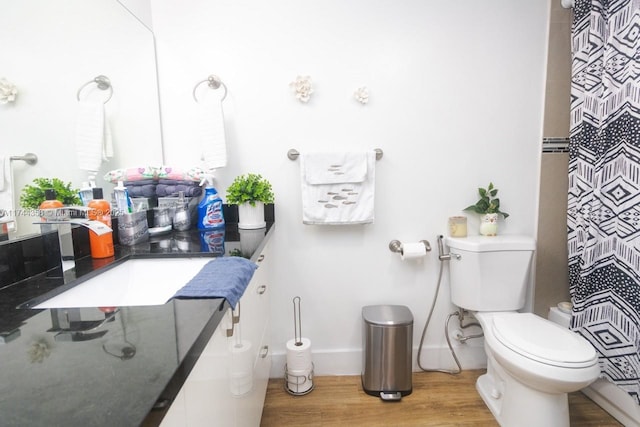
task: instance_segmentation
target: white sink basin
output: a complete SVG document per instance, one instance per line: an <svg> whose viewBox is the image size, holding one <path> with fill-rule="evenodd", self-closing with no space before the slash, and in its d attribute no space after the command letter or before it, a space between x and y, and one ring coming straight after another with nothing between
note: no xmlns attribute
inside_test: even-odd
<svg viewBox="0 0 640 427"><path fill-rule="evenodd" d="M197 258L132 259L80 284L65 292L41 303L33 308L38 309L54 308L111 307L161 305L166 303L173 295L201 270L203 266L215 258Z"/></svg>

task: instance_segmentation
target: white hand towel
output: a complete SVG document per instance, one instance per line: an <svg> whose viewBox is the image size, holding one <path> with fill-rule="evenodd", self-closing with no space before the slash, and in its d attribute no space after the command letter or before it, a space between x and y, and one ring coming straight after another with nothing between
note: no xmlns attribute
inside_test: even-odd
<svg viewBox="0 0 640 427"><path fill-rule="evenodd" d="M4 157L0 156L0 192L4 191L5 190L5 186L8 179L9 178L5 179L5 173L6 175L5 168L6 170L5 162L9 160Z"/></svg>
<svg viewBox="0 0 640 427"><path fill-rule="evenodd" d="M13 196L12 174L10 161L9 157L0 157L0 224L6 224L9 231L10 230L15 231L15 214Z"/></svg>
<svg viewBox="0 0 640 427"><path fill-rule="evenodd" d="M94 172L99 170L101 164L103 159L103 152L105 145L105 128L104 105L101 101L85 100L79 101L78 106L75 138L78 166L80 169Z"/></svg>
<svg viewBox="0 0 640 427"><path fill-rule="evenodd" d="M113 150L113 146L112 135L108 119L105 111L104 118L104 134L103 141L102 160L107 161L112 158L114 154Z"/></svg>
<svg viewBox="0 0 640 427"><path fill-rule="evenodd" d="M226 137L224 126L224 115L222 105L222 101L213 97L206 97L199 102L198 118L202 153L202 159L207 169L214 169L227 166L227 160Z"/></svg>
<svg viewBox="0 0 640 427"><path fill-rule="evenodd" d="M374 223L375 164L375 151L351 153L347 152L339 153L310 153L301 155L301 180L303 220L303 224L361 224Z"/></svg>

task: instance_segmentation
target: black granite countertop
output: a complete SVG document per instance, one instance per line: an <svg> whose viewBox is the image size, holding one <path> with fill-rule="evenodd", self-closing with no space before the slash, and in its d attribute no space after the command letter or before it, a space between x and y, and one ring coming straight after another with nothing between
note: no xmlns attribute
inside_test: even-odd
<svg viewBox="0 0 640 427"><path fill-rule="evenodd" d="M222 236L203 236L199 231L177 232L154 237L148 242L129 247L117 247L115 256L106 260L96 260L86 257L75 261L75 268L63 272L61 268L56 268L10 286L0 287L0 426L125 426L154 425L160 419L153 416L155 407L170 403L175 397L229 306L224 299L192 300L171 300L164 305L129 307L120 307L114 312L109 308L50 309L45 310L28 308L132 258L159 257L243 256L255 261L273 232L274 224L271 220L264 229L249 230L250 237L242 236L235 224L228 224ZM70 319L75 321L73 329L60 326Z"/></svg>

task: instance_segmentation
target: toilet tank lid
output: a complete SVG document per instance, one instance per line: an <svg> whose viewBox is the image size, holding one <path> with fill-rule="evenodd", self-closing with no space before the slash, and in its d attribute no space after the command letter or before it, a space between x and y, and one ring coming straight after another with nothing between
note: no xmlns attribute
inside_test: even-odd
<svg viewBox="0 0 640 427"><path fill-rule="evenodd" d="M374 305L363 307L362 312L363 320L367 323L377 325L389 326L408 325L413 323L413 317L411 312L408 307L400 305Z"/></svg>
<svg viewBox="0 0 640 427"><path fill-rule="evenodd" d="M475 252L506 251L531 251L535 250L536 244L535 240L532 236L518 235L499 235L497 236L470 236L462 238L458 237L446 237L445 242L449 248Z"/></svg>

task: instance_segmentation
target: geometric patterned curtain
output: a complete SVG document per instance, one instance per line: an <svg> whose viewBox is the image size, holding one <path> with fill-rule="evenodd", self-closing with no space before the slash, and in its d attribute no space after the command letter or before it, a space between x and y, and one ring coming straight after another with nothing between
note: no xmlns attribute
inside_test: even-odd
<svg viewBox="0 0 640 427"><path fill-rule="evenodd" d="M568 235L570 292L573 304L571 328L592 343L599 355L601 375L625 390L640 403L640 103L640 0L575 0L572 30L571 126L569 152Z"/></svg>

